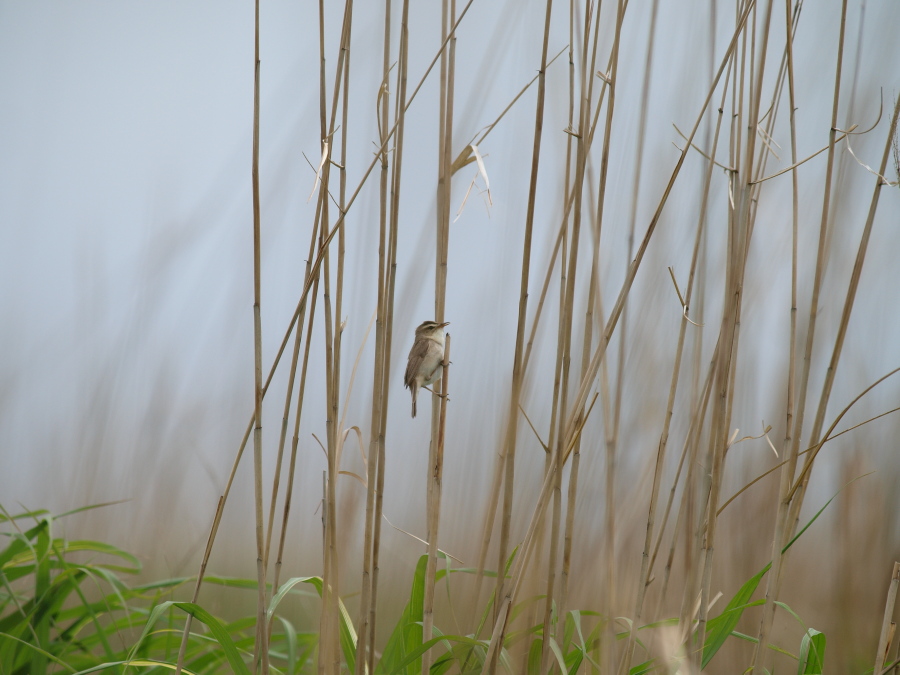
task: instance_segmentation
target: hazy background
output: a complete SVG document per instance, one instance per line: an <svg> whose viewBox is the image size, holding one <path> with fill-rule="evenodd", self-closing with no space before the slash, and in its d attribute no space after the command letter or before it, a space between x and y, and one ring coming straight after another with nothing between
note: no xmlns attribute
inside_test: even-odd
<svg viewBox="0 0 900 675"><path fill-rule="evenodd" d="M0 502L8 511L44 507L56 512L107 500L127 503L71 518L66 533L73 538L102 538L140 555L149 577L194 574L221 490L253 408L251 153L254 10L250 2L2 2L0 8ZM491 182L492 207L474 191L451 232L447 300L454 361L440 546L473 566L494 461L508 406L534 108L532 88L480 146ZM782 597L812 626L840 631L859 651L873 652L892 562L899 556L896 420L889 416L826 445L815 472L804 521L849 478L876 471L842 493L843 507L827 513L801 543ZM319 157L317 15L314 3L267 2L261 6L261 155L264 370L270 365L299 296L315 205L310 189ZM638 565L648 493L681 312L666 266L685 284L705 160L695 152L685 165L635 284L630 306L618 482L625 505L615 554L627 568ZM402 374L415 325L433 316L434 198L437 173L437 73L425 83L408 112L384 512L397 526L424 537L428 415L411 420ZM764 421L777 448L783 435L790 289L790 178L767 182L748 265L734 426L741 436L760 434ZM730 36L734 8L718 7L714 42L710 41L710 3L662 1L659 8L636 232L640 239L683 144L671 124L688 132ZM544 3L476 1L458 29L454 155L496 117L538 69ZM899 363L900 191L884 187L862 280L828 415L829 422L858 392ZM886 0L849 4L840 123L868 129L878 117L882 89L886 111L874 132L851 139L857 156L872 167L879 164L892 102L900 86L900 3ZM623 279L650 2L633 0L625 19L602 246L604 307L608 313ZM359 425L367 446L374 332L363 342L376 305L378 182L368 182L347 218L343 399L359 349L363 349L343 426ZM874 180L840 145L834 211L808 410L814 412ZM317 325L303 417L286 576L321 573L321 497L325 457L312 435L325 439L322 332ZM802 158L828 144L840 2L805 4L796 39L798 151ZM537 300L561 214L569 80L565 54L550 67L530 297ZM383 9L360 2L354 12L348 185L355 189L375 150ZM723 526L746 532L715 553L729 571L715 585L728 596L769 559L772 480L729 507ZM585 570L585 608L592 602L591 563L603 543L604 421L596 411L585 431L575 563ZM209 568L218 573L254 576L252 471L244 459ZM541 433L546 434L555 355L556 287L552 286L522 404ZM824 152L801 169L800 316L806 322L821 206ZM721 304L726 179L721 171L713 175L706 296L703 364L715 341ZM349 476L339 487L342 593L358 592L364 488ZM545 455L525 423L521 427L514 539L523 536ZM439 10L412 2L410 90L440 45ZM730 453L724 498L778 461L763 440L743 442ZM388 528L382 547L383 584L406 592L409 572L423 546ZM265 409L266 476L273 472L286 375L276 374ZM900 383L889 380L847 414L839 430L899 405ZM776 2L766 83L770 92L783 44L783 7ZM333 81L341 7L328 2L327 80ZM568 44L568 6L556 4L549 50L554 55ZM769 159L769 174L789 164L790 142L783 104L775 134L781 160ZM687 398L681 397L671 435L675 462L686 432ZM475 172L474 165L458 173L453 185L454 214ZM341 468L363 474L363 461L351 435ZM621 611L631 608L633 589L625 583ZM585 298L579 299L575 325L583 321Z"/></svg>

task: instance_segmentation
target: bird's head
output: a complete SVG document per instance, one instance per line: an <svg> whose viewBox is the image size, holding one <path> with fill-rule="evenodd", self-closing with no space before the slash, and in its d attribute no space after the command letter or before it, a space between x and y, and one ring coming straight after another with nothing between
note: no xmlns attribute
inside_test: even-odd
<svg viewBox="0 0 900 675"><path fill-rule="evenodd" d="M417 338L422 337L430 337L439 335L443 335L445 326L449 325L450 322L439 323L434 321L425 321L416 328L415 333Z"/></svg>

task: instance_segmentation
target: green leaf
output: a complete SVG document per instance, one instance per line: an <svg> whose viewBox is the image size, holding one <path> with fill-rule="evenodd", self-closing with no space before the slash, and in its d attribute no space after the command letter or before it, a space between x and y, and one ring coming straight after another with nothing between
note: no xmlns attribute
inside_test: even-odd
<svg viewBox="0 0 900 675"><path fill-rule="evenodd" d="M809 627L801 642L801 646L798 667L798 675L821 675L823 671L824 658L826 643L826 635Z"/></svg>
<svg viewBox="0 0 900 675"><path fill-rule="evenodd" d="M654 660L650 660L645 662L637 665L633 667L629 670L629 675L643 675L652 671L655 664Z"/></svg>
<svg viewBox="0 0 900 675"><path fill-rule="evenodd" d="M422 622L424 599L424 584L428 555L421 555L418 562L411 587L409 600L386 645L376 671L378 673L388 673L401 672L399 668L404 667L406 675L415 675L421 672L421 655L408 662L406 657L415 653L422 644Z"/></svg>
<svg viewBox="0 0 900 675"><path fill-rule="evenodd" d="M236 646L225 627L207 611L194 603L165 601L153 608L138 642L132 647L131 654L135 653L139 646L150 633L156 623L164 613L173 607L180 609L189 614L206 625L222 649L232 671L238 675L250 675L250 671L241 658Z"/></svg>
<svg viewBox="0 0 900 675"><path fill-rule="evenodd" d="M376 669L377 672L384 672L388 675L398 675L404 672L409 673L411 665L415 663L419 663L419 670L417 674L421 672L421 658L424 653L439 643L445 641L458 643L472 647L479 647L486 648L487 644L485 642L465 636L451 635L439 635L426 642L420 644L414 649L409 652L403 659L399 661L390 668L384 668L384 656Z"/></svg>
<svg viewBox="0 0 900 675"><path fill-rule="evenodd" d="M35 539L41 531L46 531L49 527L48 521L43 521L23 534L16 533L9 535L13 539L4 551L0 553L0 570L6 571L4 568L17 556L26 551L31 549L31 540Z"/></svg>
<svg viewBox="0 0 900 675"><path fill-rule="evenodd" d="M539 638L532 641L529 648L526 675L540 675L542 648L543 640Z"/></svg>
<svg viewBox="0 0 900 675"><path fill-rule="evenodd" d="M709 662L735 628L745 608L757 604L763 604L763 600L753 603L748 602L758 586L760 581L773 565L770 561L762 570L745 583L719 616L707 622L707 635L703 650L703 656L701 669L705 669ZM825 503L796 535L786 544L780 553L784 554L818 518L843 489L860 478L858 477L848 482L829 499Z"/></svg>
<svg viewBox="0 0 900 675"><path fill-rule="evenodd" d="M297 634L295 629L291 623L282 617L278 617L281 623L284 631L287 649L287 658L286 656L287 665L286 672L291 674L296 671L297 657Z"/></svg>
<svg viewBox="0 0 900 675"><path fill-rule="evenodd" d="M561 671L564 672L568 672L566 666L566 662L557 642L552 636L548 636L548 644L556 659Z"/></svg>
<svg viewBox="0 0 900 675"><path fill-rule="evenodd" d="M351 619L342 600L339 599L339 641L350 673L355 671L357 635ZM323 581L321 577L291 578L283 584L278 593L270 605L271 612L288 591L297 583L307 583L315 586L321 598L323 591Z"/></svg>
<svg viewBox="0 0 900 675"><path fill-rule="evenodd" d="M735 628L741 617L744 610L751 605L750 599L756 590L762 578L771 567L771 562L742 586L720 615L708 621L707 626L707 635L703 650L702 669L705 669L709 662Z"/></svg>

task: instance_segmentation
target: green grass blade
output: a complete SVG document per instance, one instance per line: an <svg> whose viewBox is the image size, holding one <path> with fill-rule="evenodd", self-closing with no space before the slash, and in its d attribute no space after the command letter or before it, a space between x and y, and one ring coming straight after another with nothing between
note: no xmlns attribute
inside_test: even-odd
<svg viewBox="0 0 900 675"><path fill-rule="evenodd" d="M735 628L745 608L754 604L762 604L762 601L751 603L749 601L758 586L761 579L772 566L770 561L764 568L745 583L719 616L709 621L707 625L707 636L703 649L702 668L705 668L716 653ZM806 524L785 546L782 550L783 555L818 518L843 489L863 476L859 476L850 481L843 486L829 499L825 503Z"/></svg>
<svg viewBox="0 0 900 675"><path fill-rule="evenodd" d="M826 645L826 636L822 633L810 627L802 639L798 667L797 675L821 675L823 671L824 658Z"/></svg>
<svg viewBox="0 0 900 675"><path fill-rule="evenodd" d="M415 675L421 672L421 653L416 650L422 646L422 622L424 598L424 581L428 555L421 555L418 562L411 587L409 600L385 647L380 661L375 673L393 673L402 671L410 675ZM408 655L418 653L418 657L414 657L410 660Z"/></svg>
<svg viewBox="0 0 900 675"><path fill-rule="evenodd" d="M526 675L540 675L541 658L543 641L540 637L532 641L529 648Z"/></svg>
<svg viewBox="0 0 900 675"><path fill-rule="evenodd" d="M140 645L148 636L157 622L167 610L173 607L180 609L206 625L222 649L225 657L234 673L238 675L250 675L250 671L241 658L236 646L225 627L207 611L194 603L165 601L153 608L138 641L131 650L130 660Z"/></svg>

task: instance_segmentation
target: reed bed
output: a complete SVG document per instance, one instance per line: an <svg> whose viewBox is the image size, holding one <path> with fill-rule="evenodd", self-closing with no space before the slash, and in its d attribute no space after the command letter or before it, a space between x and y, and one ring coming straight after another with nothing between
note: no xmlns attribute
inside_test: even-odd
<svg viewBox="0 0 900 675"><path fill-rule="evenodd" d="M879 73L859 70L864 5L807 7L799 0L697 4L690 34L672 34L667 3L545 3L521 20L530 71L497 110L484 110L489 77L468 74L480 28L477 3L442 0L439 11L386 0L383 12L318 2L316 26L304 26L301 39L317 41L318 61L300 84L318 93L318 159L302 230L310 240L287 325L264 324L263 250L266 231L259 144L265 140L259 0L255 22L252 177L254 408L214 511L196 576L159 583L172 599L192 585L191 602L153 600L146 612L120 620L131 649L86 648L113 665L182 672L473 673L820 672L897 672L893 617L897 588L896 491L865 488L870 465L894 477L887 456L859 449L890 438L896 404L896 350L864 347L875 318L864 291L869 248L897 218L899 96L891 94L877 111ZM0 560L36 582L33 600L4 603L1 672L64 672L63 616L41 614L54 569L67 569L69 549L51 546L46 513L4 516L14 542ZM252 431L257 576L252 583L208 577L226 511L250 508L231 493ZM419 394L419 418L410 421L399 376L421 298L433 298L427 319L450 322L442 380ZM256 592L255 617L218 619L203 607L208 582ZM856 595L829 587L863 588L851 553L863 531L870 533L861 555L871 581ZM294 499L317 484L318 515L297 514ZM422 518L404 517L417 531L402 532L388 519L410 502ZM409 186L433 190L425 216L412 210L423 201ZM264 371L264 333L281 339ZM806 21L822 33L813 50L803 32ZM466 307L503 306L503 311L466 316ZM877 115L876 124L851 116L858 106ZM313 569L297 571L297 555L318 559ZM107 618L94 621L98 645L106 633ZM126 602L104 592L104 601L125 612ZM868 489L885 500L876 507L861 497ZM16 525L27 516L38 523L26 533ZM816 533L832 524L837 544ZM838 466L829 444L850 457ZM396 496L401 478L410 494Z"/></svg>

